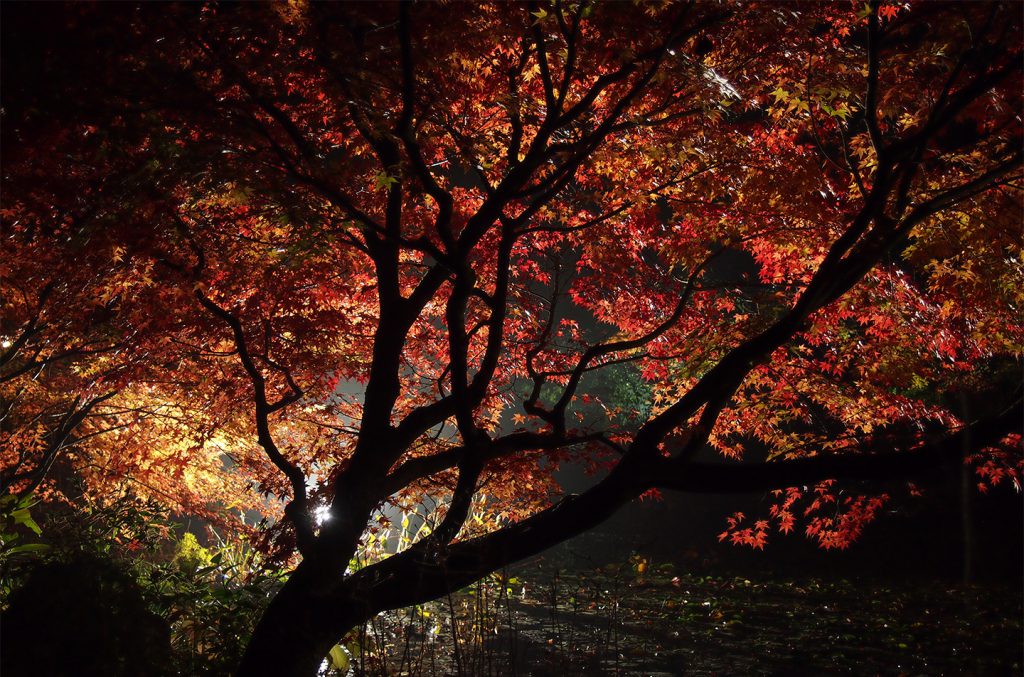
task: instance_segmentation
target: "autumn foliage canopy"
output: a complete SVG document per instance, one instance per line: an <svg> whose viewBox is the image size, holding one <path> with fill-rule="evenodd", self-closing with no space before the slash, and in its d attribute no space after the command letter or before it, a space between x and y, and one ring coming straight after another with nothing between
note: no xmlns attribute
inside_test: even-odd
<svg viewBox="0 0 1024 677"><path fill-rule="evenodd" d="M237 530L240 511L258 509L276 520L261 536L269 553L302 556L298 579L377 610L414 602L577 534L648 491L773 490L774 502L760 517L733 516L722 538L761 547L772 531L802 531L828 548L848 545L905 479L966 454L981 487L1020 479L1019 380L1024 330L1021 225L1021 24L1018 6L981 3L559 3L78 6L58 10L52 39L32 48L46 81L5 62L0 353L0 456L5 491L38 491L52 500L101 501L131 491ZM386 504L420 512L430 526L406 552L343 578L352 551L381 528ZM593 489L563 498L552 471L571 462L594 472ZM421 589L399 591L387 579L418 570ZM988 403L964 414L964 398Z"/></svg>

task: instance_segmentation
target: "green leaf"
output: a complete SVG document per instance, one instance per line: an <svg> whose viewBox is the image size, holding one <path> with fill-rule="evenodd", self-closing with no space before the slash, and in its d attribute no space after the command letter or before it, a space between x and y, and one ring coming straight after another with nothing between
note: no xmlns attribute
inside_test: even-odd
<svg viewBox="0 0 1024 677"><path fill-rule="evenodd" d="M27 552L43 552L48 550L52 547L48 544L38 543L31 544L25 544L14 547L7 551L8 554L22 553Z"/></svg>
<svg viewBox="0 0 1024 677"><path fill-rule="evenodd" d="M398 179L389 175L385 172L380 172L374 176L375 186L380 189L388 189L393 185L397 183Z"/></svg>
<svg viewBox="0 0 1024 677"><path fill-rule="evenodd" d="M37 523L32 518L28 509L20 509L12 512L11 517L15 523L24 525L38 535L41 535L41 530Z"/></svg>
<svg viewBox="0 0 1024 677"><path fill-rule="evenodd" d="M336 644L331 649L328 655L330 660L330 667L342 673L347 673L349 666L349 659L347 654L340 644Z"/></svg>

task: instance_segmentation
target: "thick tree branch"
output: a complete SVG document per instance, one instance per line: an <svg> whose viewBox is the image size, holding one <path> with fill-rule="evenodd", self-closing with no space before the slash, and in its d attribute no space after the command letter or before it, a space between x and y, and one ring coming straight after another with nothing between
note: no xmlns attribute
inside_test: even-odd
<svg viewBox="0 0 1024 677"><path fill-rule="evenodd" d="M823 454L814 457L758 463L692 463L675 459L662 461L652 466L651 484L659 488L701 493L739 493L813 484L826 480L887 481L908 480L944 465L963 462L963 449L977 450L997 443L1013 432L1021 432L1024 417L1020 400L999 415L977 421L955 432L936 439L923 439L909 444L904 442L901 450L889 436L880 436L864 443L861 454Z"/></svg>
<svg viewBox="0 0 1024 677"><path fill-rule="evenodd" d="M381 610L421 603L461 587L502 566L529 557L599 524L647 488L655 487L702 492L753 491L816 483L828 479L909 479L949 461L960 458L967 438L976 448L997 442L1010 432L1022 429L1019 405L995 418L983 420L920 449L899 453L824 457L750 465L698 464L661 459L646 463L625 457L606 479L582 494L567 497L558 504L523 521L473 539L452 544L446 551L434 552L407 551L361 571L347 579L343 594L353 594ZM393 585L394 580L418 580L416 587Z"/></svg>

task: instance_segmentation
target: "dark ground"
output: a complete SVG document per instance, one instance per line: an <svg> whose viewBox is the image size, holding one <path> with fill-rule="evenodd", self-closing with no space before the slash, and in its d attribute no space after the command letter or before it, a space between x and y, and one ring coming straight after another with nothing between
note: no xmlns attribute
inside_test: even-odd
<svg viewBox="0 0 1024 677"><path fill-rule="evenodd" d="M495 578L401 618L381 618L370 629L363 645L386 648L389 657L386 673L378 656L365 655L353 674L570 677L590 675L652 676L683 675L1022 675L1021 594L1019 587L946 585L936 581L893 587L844 579L825 580L814 578L790 580L708 576L679 573L674 565L637 556L623 563L589 571L556 568L559 554L521 566L502 580Z"/></svg>
<svg viewBox="0 0 1024 677"><path fill-rule="evenodd" d="M768 509L764 497L674 498L635 505L599 529L440 602L407 612L403 619L383 617L368 629L369 644L388 651L386 674L378 652L362 655L361 674L570 677L590 675L666 676L671 675L1024 675L1021 496L1008 487L971 500L966 533L958 481L936 486L922 498L898 504L847 551L826 553L800 535L776 536L765 552L719 544L715 535L724 528L724 516L739 508L751 516ZM965 533L969 544L972 583L964 583Z"/></svg>
<svg viewBox="0 0 1024 677"><path fill-rule="evenodd" d="M526 675L796 675L800 674L893 675L1021 675L1021 599L1019 589L953 588L932 584L897 588L874 587L845 580L755 581L749 579L677 576L670 569L659 567L643 576L592 575L566 580L555 615L551 613L551 598L518 604L518 673Z"/></svg>

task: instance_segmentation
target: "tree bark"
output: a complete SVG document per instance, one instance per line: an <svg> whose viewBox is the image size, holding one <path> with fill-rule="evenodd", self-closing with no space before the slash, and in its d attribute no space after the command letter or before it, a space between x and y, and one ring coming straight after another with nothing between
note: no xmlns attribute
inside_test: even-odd
<svg viewBox="0 0 1024 677"><path fill-rule="evenodd" d="M332 596L330 605L324 587L305 562L300 564L281 590L273 599L257 624L237 672L237 677L311 677L317 675L320 665L334 644L338 642L347 631L368 618L353 603L339 604L337 596Z"/></svg>

